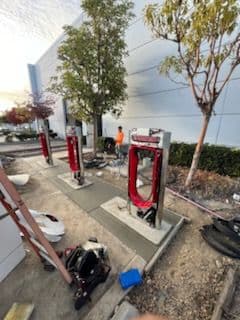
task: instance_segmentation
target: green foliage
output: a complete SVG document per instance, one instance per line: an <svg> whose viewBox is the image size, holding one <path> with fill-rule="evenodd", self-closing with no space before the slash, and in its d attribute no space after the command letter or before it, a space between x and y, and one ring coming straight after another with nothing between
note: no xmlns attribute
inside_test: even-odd
<svg viewBox="0 0 240 320"><path fill-rule="evenodd" d="M234 149L223 146L211 145L205 144L203 149L199 163L199 169L216 172L221 175L227 175L233 177L240 177L240 149ZM171 145L169 159L169 164L174 165L186 167L190 167L195 148L195 144L177 143L172 143Z"/></svg>
<svg viewBox="0 0 240 320"><path fill-rule="evenodd" d="M20 132L16 132L15 135L20 141L30 140L34 140L35 138L35 141L38 137L38 134L35 132L31 132L27 130Z"/></svg>
<svg viewBox="0 0 240 320"><path fill-rule="evenodd" d="M126 44L124 38L125 31L132 16L131 10L134 4L129 0L83 0L81 6L86 14L86 19L79 28L68 26L64 27L65 35L65 39L61 44L58 50L58 58L60 61L57 71L58 75L52 78L52 84L50 90L55 93L62 95L67 102L71 112L76 119L91 122L98 116L110 112L116 116L120 116L122 109L122 105L127 98L126 90L127 86L125 79L126 70L122 59L127 55Z"/></svg>
<svg viewBox="0 0 240 320"><path fill-rule="evenodd" d="M0 116L0 124L8 123L7 122L6 113L1 113Z"/></svg>
<svg viewBox="0 0 240 320"><path fill-rule="evenodd" d="M155 37L170 41L176 44L176 54L173 56L168 56L160 63L160 72L172 79L171 73L177 76L181 75L186 83L191 87L193 94L198 106L204 114L211 115L216 101L235 69L240 63L240 35L238 27L238 23L240 14L240 5L239 0L164 0L162 5L158 4L151 4L146 7L145 12L145 20ZM224 68L224 74L220 71Z"/></svg>
<svg viewBox="0 0 240 320"><path fill-rule="evenodd" d="M98 136L97 143L97 147L99 152L104 152L105 142L105 137L101 137L103 136L99 137Z"/></svg>

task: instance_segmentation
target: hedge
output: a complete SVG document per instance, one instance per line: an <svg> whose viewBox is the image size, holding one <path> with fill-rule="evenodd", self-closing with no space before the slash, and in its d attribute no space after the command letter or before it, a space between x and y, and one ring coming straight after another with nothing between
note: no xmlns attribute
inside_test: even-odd
<svg viewBox="0 0 240 320"><path fill-rule="evenodd" d="M240 149L235 149L223 146L205 144L203 148L202 153L200 159L198 168L201 169L215 172L221 175L227 175L233 177L240 177ZM193 155L195 148L195 144L177 143L173 142L171 145L169 157L169 164L187 167L190 167Z"/></svg>

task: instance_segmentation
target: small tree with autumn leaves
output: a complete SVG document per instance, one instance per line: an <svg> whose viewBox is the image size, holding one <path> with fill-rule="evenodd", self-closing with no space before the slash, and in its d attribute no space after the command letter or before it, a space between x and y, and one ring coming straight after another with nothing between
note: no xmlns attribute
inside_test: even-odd
<svg viewBox="0 0 240 320"><path fill-rule="evenodd" d="M201 110L203 117L202 127L193 157L191 167L185 185L189 186L196 171L210 119L214 112L214 108L218 99L233 73L240 64L240 34L239 29L240 5L238 0L164 0L162 5L158 4L151 4L146 7L145 14L146 23L151 30L155 37L174 43L176 47L176 51L174 55L168 56L160 63L160 72L172 79L177 75L182 76L188 86L190 87L197 106Z"/></svg>
<svg viewBox="0 0 240 320"><path fill-rule="evenodd" d="M43 121L47 119L52 115L54 114L54 109L56 101L55 100L51 95L48 95L43 92L42 93L36 94L29 94L28 99L22 104L29 110L31 110L31 113L34 119L41 120Z"/></svg>
<svg viewBox="0 0 240 320"><path fill-rule="evenodd" d="M18 125L27 124L25 123L31 124L34 119L31 109L30 109L27 107L18 105L17 107L13 107L13 108L6 112L5 116L6 122L12 124L16 126Z"/></svg>

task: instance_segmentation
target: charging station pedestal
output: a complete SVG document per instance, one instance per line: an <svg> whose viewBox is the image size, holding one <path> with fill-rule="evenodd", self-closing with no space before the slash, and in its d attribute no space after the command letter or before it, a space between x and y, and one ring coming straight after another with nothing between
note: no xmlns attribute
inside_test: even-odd
<svg viewBox="0 0 240 320"><path fill-rule="evenodd" d="M116 197L101 205L102 208L133 230L151 242L155 245L160 245L166 238L173 228L171 221L166 215L164 208L164 198L167 170L171 133L159 129L141 128L131 130L130 137L130 141L128 165L128 200L118 197ZM147 154L151 156L152 164L152 179L150 189L150 195L146 198L140 194L137 186L138 168L141 158L141 154Z"/></svg>
<svg viewBox="0 0 240 320"><path fill-rule="evenodd" d="M50 141L48 126L46 122L44 122L39 133L39 141L41 146L42 154L45 160L46 161L41 160L37 161L37 164L43 168L45 169L53 167L57 166L53 163L52 151Z"/></svg>
<svg viewBox="0 0 240 320"><path fill-rule="evenodd" d="M82 139L81 128L76 126L68 126L66 130L66 136L68 156L68 160L70 169L70 173L66 173L59 175L58 176L58 177L74 189L80 189L88 186L92 184L92 182L86 179L84 175L84 171L83 162L81 164L81 158L80 156Z"/></svg>

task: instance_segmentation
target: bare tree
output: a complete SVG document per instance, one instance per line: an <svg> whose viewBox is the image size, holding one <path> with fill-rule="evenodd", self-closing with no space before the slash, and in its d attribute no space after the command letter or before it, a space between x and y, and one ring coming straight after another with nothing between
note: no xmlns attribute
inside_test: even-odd
<svg viewBox="0 0 240 320"><path fill-rule="evenodd" d="M176 55L168 56L160 63L160 72L164 74L175 82L179 83L175 76L182 76L185 82L191 89L194 98L198 107L201 111L203 116L202 121L202 127L194 153L190 170L185 183L186 188L190 185L197 168L207 130L216 102L235 70L240 65L240 34L238 25L240 13L240 6L238 0L165 0L162 5L155 4L151 4L146 7L145 14L146 23L151 29L155 37L172 42L176 45Z"/></svg>

